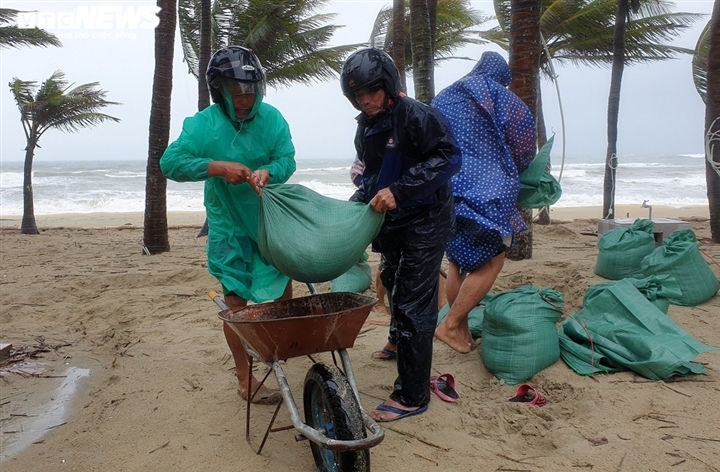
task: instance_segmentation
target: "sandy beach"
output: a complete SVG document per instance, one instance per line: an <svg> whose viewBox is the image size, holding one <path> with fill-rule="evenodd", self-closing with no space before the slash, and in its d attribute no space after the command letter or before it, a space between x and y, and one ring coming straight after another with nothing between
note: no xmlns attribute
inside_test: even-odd
<svg viewBox="0 0 720 472"><path fill-rule="evenodd" d="M19 234L20 217L4 216L0 221L0 342L26 349L26 363L0 376L1 472L62 471L315 471L308 442L296 442L293 430L271 434L261 455L255 455L245 442L245 405L236 392L232 363L215 307L206 294L220 286L207 272L203 238L195 237L204 219L203 212L169 213L171 252L153 256L142 254L142 213L106 213L36 216L42 234L31 236ZM386 439L371 450L372 469L378 471L679 471L720 471L720 413L714 400L720 393L720 351L713 351L697 357L707 373L669 381L651 381L631 372L582 378L560 360L527 381L548 399L542 408L507 402L517 389L496 379L483 365L479 348L464 356L435 341L433 365L434 373L452 372L457 379L460 401L451 405L433 396L428 413L385 425ZM580 307L587 287L605 280L592 273L597 256L597 218L601 217L601 208L553 208L551 226L534 226L534 258L505 264L493 292L530 284L562 291L568 314ZM389 316L374 310L349 353L366 412L386 398L396 373L394 362L372 360L369 355L385 343ZM695 339L720 348L720 298L716 296L697 307L670 306L668 316ZM720 245L711 245L707 207L653 207L653 216L690 221L713 272L720 278ZM283 367L300 407L304 377L312 362L305 358L289 359ZM274 408L253 406L253 440L258 444ZM617 217L647 217L648 209L624 205L617 207ZM290 424L287 408L280 409L277 426ZM304 284L294 283L296 297L309 293ZM331 362L329 353L317 355L315 360ZM379 257L372 253L371 264L375 268ZM321 292L329 291L328 284L318 284ZM268 385L277 386L272 374Z"/></svg>

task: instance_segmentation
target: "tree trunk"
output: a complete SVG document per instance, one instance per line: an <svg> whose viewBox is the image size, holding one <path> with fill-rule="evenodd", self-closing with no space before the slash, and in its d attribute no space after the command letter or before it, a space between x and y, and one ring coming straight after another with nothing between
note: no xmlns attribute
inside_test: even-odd
<svg viewBox="0 0 720 472"><path fill-rule="evenodd" d="M201 16L200 39L200 49L198 69L198 111L202 111L210 105L210 98L206 76L207 69L212 53L211 49L212 39L212 17L211 12L212 4L212 0L201 0ZM196 237L208 236L208 222L206 218L202 227Z"/></svg>
<svg viewBox="0 0 720 472"><path fill-rule="evenodd" d="M603 219L615 219L615 190L617 159L617 144L620 92L624 67L625 43L624 45L625 26L629 7L628 0L619 0L616 12L613 51L613 60L611 76L611 82L608 102L607 129L608 145L605 160L605 167L603 191Z"/></svg>
<svg viewBox="0 0 720 472"><path fill-rule="evenodd" d="M39 234L36 223L34 213L34 205L32 181L32 167L34 155L34 151L38 142L35 137L28 138L24 163L23 196L24 207L23 210L23 216L20 229L22 234Z"/></svg>
<svg viewBox="0 0 720 472"><path fill-rule="evenodd" d="M410 14L411 46L413 58L413 78L415 93L415 98L422 103L429 104L434 96L434 91L432 88L432 65L433 61L428 8L426 0L410 0Z"/></svg>
<svg viewBox="0 0 720 472"><path fill-rule="evenodd" d="M171 102L173 57L177 10L176 0L158 0L157 4L161 9L158 14L160 21L155 30L155 64L149 132L149 147L146 174L146 201L144 219L144 246L151 255L170 250L168 234L166 195L167 181L160 171L159 161L168 144L169 138Z"/></svg>
<svg viewBox="0 0 720 472"><path fill-rule="evenodd" d="M514 76L509 88L518 95L535 115L538 105L537 91L539 76L540 52L540 0L511 0L511 14L509 64ZM533 241L532 210L520 209L529 231L516 236L516 245L508 250L507 255L510 260L519 260L531 258Z"/></svg>
<svg viewBox="0 0 720 472"><path fill-rule="evenodd" d="M212 22L211 11L211 0L201 0L201 12L199 58L198 71L198 111L201 111L210 105L210 99L206 77L207 67L212 54L211 48L212 40L211 36L212 34L211 26Z"/></svg>
<svg viewBox="0 0 720 472"><path fill-rule="evenodd" d="M435 61L436 32L437 28L436 24L437 20L437 0L427 0L428 13L429 29L430 33L429 54L428 86L430 93L430 101L435 95L434 69Z"/></svg>
<svg viewBox="0 0 720 472"><path fill-rule="evenodd" d="M707 80L706 118L705 123L706 136L711 133L720 134L720 0L715 0L711 19L710 34L710 45L708 57ZM707 191L709 207L711 236L714 243L720 243L720 176L715 169L720 169L720 142L716 142L711 156L706 156L706 173ZM714 163L713 167L710 161Z"/></svg>
<svg viewBox="0 0 720 472"><path fill-rule="evenodd" d="M403 92L407 92L407 87L405 69L406 69L405 46L405 0L393 0L392 46L393 45L391 54L400 74L401 86Z"/></svg>

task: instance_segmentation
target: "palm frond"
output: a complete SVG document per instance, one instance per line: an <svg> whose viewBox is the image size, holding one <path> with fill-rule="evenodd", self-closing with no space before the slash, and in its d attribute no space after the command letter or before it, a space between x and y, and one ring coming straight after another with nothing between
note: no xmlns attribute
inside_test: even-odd
<svg viewBox="0 0 720 472"><path fill-rule="evenodd" d="M17 18L19 13L26 13L18 10L0 8L0 49L7 48L18 48L26 46L32 46L41 47L54 46L61 47L62 45L59 39L52 34L38 28L19 28L17 24Z"/></svg>

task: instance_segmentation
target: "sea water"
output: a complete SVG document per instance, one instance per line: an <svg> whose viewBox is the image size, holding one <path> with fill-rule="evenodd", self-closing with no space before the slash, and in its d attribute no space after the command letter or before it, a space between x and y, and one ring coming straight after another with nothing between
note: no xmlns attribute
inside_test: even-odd
<svg viewBox="0 0 720 472"><path fill-rule="evenodd" d="M143 212L145 207L146 163L141 160L56 161L43 160L34 162L32 178L35 215L71 213L114 212ZM707 205L704 154L684 154L675 156L623 156L619 158L615 194L616 204L641 204L645 199L652 205L686 206ZM567 158L562 166L561 183L563 194L556 207L601 206L603 202L604 157ZM297 160L297 169L289 183L298 183L329 197L346 200L355 192L349 176L350 161L333 159ZM0 166L0 216L17 216L23 214L23 163L19 161L1 161ZM203 182L179 183L168 181L167 200L168 211L203 211ZM560 177L561 161L554 157L553 174Z"/></svg>

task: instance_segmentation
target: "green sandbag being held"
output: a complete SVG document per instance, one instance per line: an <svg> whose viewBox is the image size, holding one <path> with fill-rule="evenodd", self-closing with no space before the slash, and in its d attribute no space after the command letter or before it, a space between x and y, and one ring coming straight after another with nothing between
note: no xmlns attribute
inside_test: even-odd
<svg viewBox="0 0 720 472"><path fill-rule="evenodd" d="M259 250L265 259L283 273L295 280L308 283L329 281L345 273L361 258L363 253L378 233L384 221L384 213L375 213L370 206L362 203L338 200L321 195L301 185L287 184L283 185L270 185L264 188L260 200L258 239Z"/></svg>
<svg viewBox="0 0 720 472"><path fill-rule="evenodd" d="M560 318L565 304L561 293L548 288L541 289L529 285L496 295L486 301L485 312L482 328L482 361L491 373L511 385L521 383L555 362L560 357L558 334L556 324Z"/></svg>
<svg viewBox="0 0 720 472"><path fill-rule="evenodd" d="M602 235L598 241L598 255L594 271L596 275L612 280L618 280L629 277L642 278L643 274L641 267L642 259L655 250L654 229L654 222L648 219L636 219L630 227L613 229Z"/></svg>
<svg viewBox="0 0 720 472"><path fill-rule="evenodd" d="M363 292L369 288L372 282L372 271L367 261L369 259L367 252L364 252L360 260L355 264L346 272L335 279L331 280L330 287L330 292L352 292L359 293Z"/></svg>
<svg viewBox="0 0 720 472"><path fill-rule="evenodd" d="M553 135L540 150L532 161L529 167L519 175L520 185L520 191L517 200L517 205L526 208L541 208L555 204L560 198L562 194L560 183L550 173L547 169L554 138Z"/></svg>
<svg viewBox="0 0 720 472"><path fill-rule="evenodd" d="M644 276L656 275L661 276L668 276L672 282L680 287L681 295L668 298L671 304L687 306L695 306L706 301L717 293L720 286L718 280L699 251L699 245L693 231L688 229L674 231L663 243L663 244L642 260L641 266Z"/></svg>

